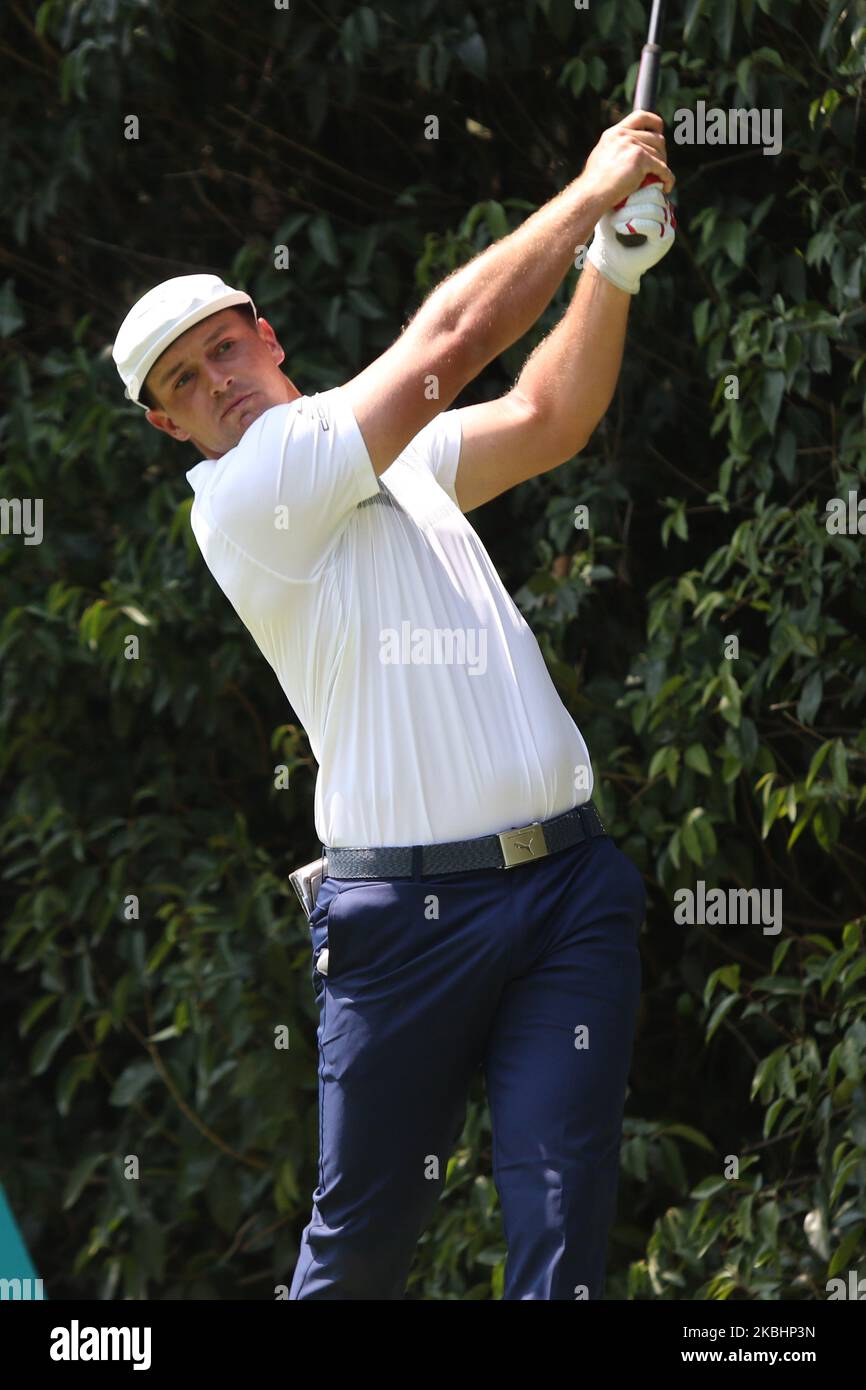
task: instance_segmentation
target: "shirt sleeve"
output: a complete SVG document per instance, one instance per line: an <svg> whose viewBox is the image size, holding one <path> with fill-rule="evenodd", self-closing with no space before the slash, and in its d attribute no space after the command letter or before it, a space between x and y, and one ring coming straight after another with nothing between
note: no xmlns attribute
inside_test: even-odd
<svg viewBox="0 0 866 1390"><path fill-rule="evenodd" d="M406 452L419 461L433 474L437 481L459 509L456 491L456 480L462 440L462 431L458 410L454 409L437 415L416 435L408 446Z"/></svg>
<svg viewBox="0 0 866 1390"><path fill-rule="evenodd" d="M208 499L209 522L250 558L283 578L310 580L325 562L358 504L381 489L355 416L339 387L269 409L251 425L236 448L224 456L211 481Z"/></svg>

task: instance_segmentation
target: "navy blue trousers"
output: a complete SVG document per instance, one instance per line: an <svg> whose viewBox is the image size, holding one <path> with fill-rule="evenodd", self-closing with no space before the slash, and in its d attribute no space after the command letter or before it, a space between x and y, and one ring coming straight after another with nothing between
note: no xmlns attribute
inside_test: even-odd
<svg viewBox="0 0 866 1390"><path fill-rule="evenodd" d="M290 1299L402 1299L419 1235L430 1221L444 1184L447 1164L465 1122L468 1089L475 1070L483 1066L493 1135L493 1170L507 1245L504 1300L569 1300L602 1297L608 1233L615 1214L623 1112L641 984L638 938L646 907L643 880L635 864L605 835L516 868L401 879L324 879L310 922L312 980L319 1008L319 1169L311 1219L303 1231ZM323 948L328 947L327 975L316 968Z"/></svg>

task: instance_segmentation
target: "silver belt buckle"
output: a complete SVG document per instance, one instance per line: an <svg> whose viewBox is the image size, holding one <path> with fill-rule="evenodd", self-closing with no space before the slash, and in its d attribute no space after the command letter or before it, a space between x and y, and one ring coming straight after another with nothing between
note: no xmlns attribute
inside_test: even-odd
<svg viewBox="0 0 866 1390"><path fill-rule="evenodd" d="M541 823L534 822L527 826L511 829L498 834L505 862L503 867L507 868L543 857L549 853Z"/></svg>

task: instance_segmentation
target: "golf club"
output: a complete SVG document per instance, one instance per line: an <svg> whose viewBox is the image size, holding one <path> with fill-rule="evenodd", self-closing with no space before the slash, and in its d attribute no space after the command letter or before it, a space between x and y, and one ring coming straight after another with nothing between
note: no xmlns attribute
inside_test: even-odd
<svg viewBox="0 0 866 1390"><path fill-rule="evenodd" d="M664 17L664 0L653 0L647 40L642 50L632 110L655 110L661 53L660 39ZM637 247L645 244L646 238L643 234L616 232L618 241L625 246ZM660 180L656 174L646 174L640 187ZM615 208L623 206L624 200Z"/></svg>

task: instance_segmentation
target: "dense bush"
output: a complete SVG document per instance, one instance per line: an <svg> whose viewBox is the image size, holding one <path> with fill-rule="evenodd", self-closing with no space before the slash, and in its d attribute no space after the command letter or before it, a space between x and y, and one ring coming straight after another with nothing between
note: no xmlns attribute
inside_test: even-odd
<svg viewBox="0 0 866 1390"><path fill-rule="evenodd" d="M286 372L307 392L338 385L388 345L429 288L573 179L603 128L628 110L647 14L635 0L597 0L584 12L567 0L396 0L376 6L176 6L151 0L44 0L32 22L18 5L0 15L8 71L0 162L3 225L1 496L44 498L43 543L0 536L2 692L2 1180L51 1297L266 1298L289 1280L317 1169L315 1026L307 931L285 875L315 854L312 752L270 671L206 570L189 529L191 449L159 436L125 400L108 349L129 303L158 279L208 268L248 288L287 349ZM677 182L678 243L634 300L624 367L612 407L584 454L470 517L532 626L593 757L604 820L647 878L643 1003L632 1073L607 1292L641 1298L825 1298L828 1277L863 1263L866 1223L864 756L863 536L831 525L832 500L866 488L865 355L864 5L692 0L669 6L660 105ZM409 1297L489 1299L501 1292L504 1246L491 1169L489 1122L479 1077L436 1219L417 1250ZM674 144L674 113L702 102L783 112L782 152ZM679 925L675 895L697 883L783 891L783 927ZM457 404L501 394L567 304L571 275L534 331L484 373ZM290 246L290 270L273 268L278 244ZM125 1179L126 1155L140 1159L140 1182ZM574 528L576 504L589 506L590 528ZM290 790L274 789L278 764L289 767ZM439 140L424 138L428 114L440 117Z"/></svg>

